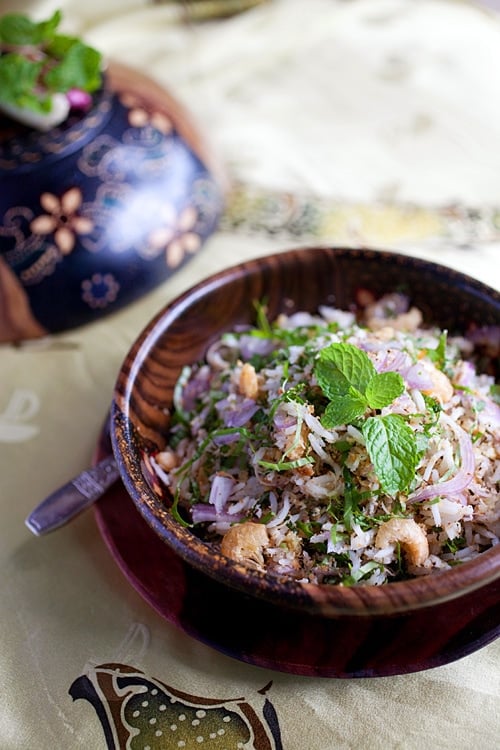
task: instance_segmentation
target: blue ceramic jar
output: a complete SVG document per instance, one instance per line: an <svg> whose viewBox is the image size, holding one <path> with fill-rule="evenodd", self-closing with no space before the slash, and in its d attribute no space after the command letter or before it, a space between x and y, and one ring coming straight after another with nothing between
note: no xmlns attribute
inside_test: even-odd
<svg viewBox="0 0 500 750"><path fill-rule="evenodd" d="M223 208L223 184L201 137L180 105L165 90L143 75L119 65L111 65L105 74L103 88L95 95L93 106L86 114L74 115L60 126L42 134L8 120L0 121L0 341L15 341L79 326L125 306L170 277L194 255L216 228Z"/></svg>

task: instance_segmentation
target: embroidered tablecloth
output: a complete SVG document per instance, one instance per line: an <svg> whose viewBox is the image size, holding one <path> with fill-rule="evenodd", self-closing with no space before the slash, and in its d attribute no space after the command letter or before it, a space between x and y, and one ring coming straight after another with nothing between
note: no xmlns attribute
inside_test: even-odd
<svg viewBox="0 0 500 750"><path fill-rule="evenodd" d="M243 663L185 634L158 614L122 574L101 534L92 509L52 535L35 539L22 523L34 504L91 463L110 401L117 370L132 341L159 308L210 273L249 258L310 243L371 245L439 261L500 289L500 22L493 3L386 0L283 0L231 4L236 13L219 16L222 3L150 3L138 0L32 2L0 2L0 11L26 10L41 18L60 6L67 29L82 34L108 56L144 71L174 92L189 108L227 168L231 181L226 210L217 233L175 276L136 303L91 325L19 346L0 347L0 501L1 505L0 672L1 683L0 746L3 750L58 748L240 748L301 750L419 748L494 750L500 735L500 640L450 663L419 672L385 677L341 679L299 676ZM238 628L238 612L227 612Z"/></svg>

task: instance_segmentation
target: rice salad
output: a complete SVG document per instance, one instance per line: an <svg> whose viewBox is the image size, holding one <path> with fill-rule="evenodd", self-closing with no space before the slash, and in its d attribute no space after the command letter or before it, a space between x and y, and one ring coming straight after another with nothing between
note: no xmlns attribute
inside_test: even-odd
<svg viewBox="0 0 500 750"><path fill-rule="evenodd" d="M422 313L397 292L367 305L361 314L324 306L315 313L298 312L268 321L264 305L256 304L256 326L227 332L209 347L205 360L183 370L176 386L167 448L148 457L152 468L173 499L172 514L228 557L281 580L340 585L377 585L431 573L465 562L500 542L499 388L492 374L479 373L474 361L474 346L470 340L422 325Z"/></svg>

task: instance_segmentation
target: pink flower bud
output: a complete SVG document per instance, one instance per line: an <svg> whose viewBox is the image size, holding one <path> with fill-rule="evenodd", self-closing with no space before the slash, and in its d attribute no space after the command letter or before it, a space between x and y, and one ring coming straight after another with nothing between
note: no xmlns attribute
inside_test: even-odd
<svg viewBox="0 0 500 750"><path fill-rule="evenodd" d="M85 110L89 109L92 103L92 98L89 93L79 89L71 89L66 94L67 98L72 109L77 109L85 111Z"/></svg>

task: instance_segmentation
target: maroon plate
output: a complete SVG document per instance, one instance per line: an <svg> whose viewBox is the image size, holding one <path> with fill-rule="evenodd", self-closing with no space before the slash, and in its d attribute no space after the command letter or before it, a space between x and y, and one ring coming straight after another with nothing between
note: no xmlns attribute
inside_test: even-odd
<svg viewBox="0 0 500 750"><path fill-rule="evenodd" d="M95 506L98 527L110 551L124 575L145 601L163 617L188 635L231 657L256 666L297 675L342 678L388 676L419 671L443 665L463 657L486 645L500 635L498 604L500 597L500 578L480 590L429 609L391 616L345 616L329 619L284 609L226 587L191 567L177 556L152 530L137 510L122 484L118 481ZM94 458L96 462L111 453L107 432L103 429Z"/></svg>

